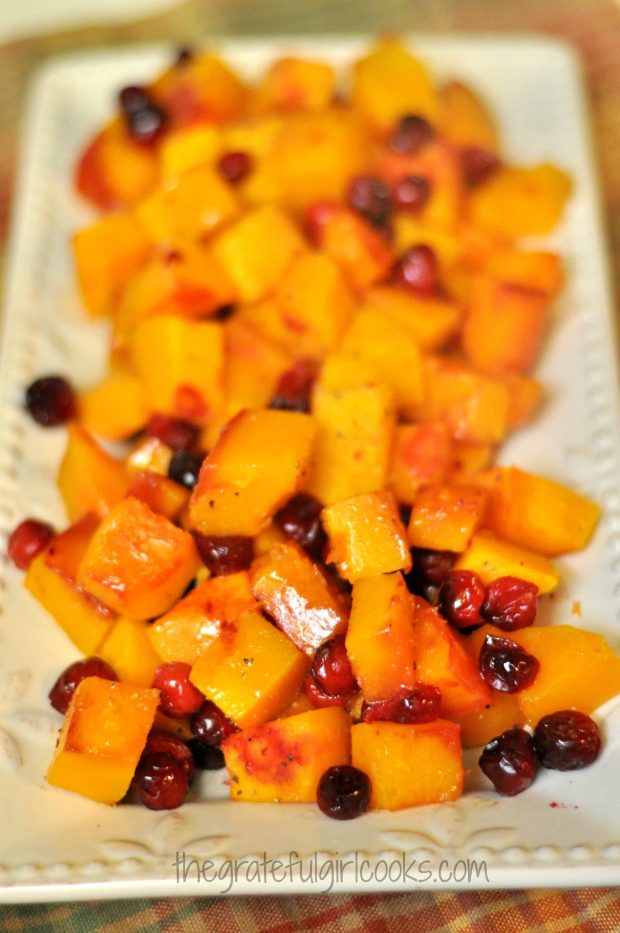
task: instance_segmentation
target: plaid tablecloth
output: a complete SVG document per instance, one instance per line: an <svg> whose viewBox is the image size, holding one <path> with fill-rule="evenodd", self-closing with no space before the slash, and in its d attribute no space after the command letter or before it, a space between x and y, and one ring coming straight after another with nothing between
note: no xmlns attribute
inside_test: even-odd
<svg viewBox="0 0 620 933"><path fill-rule="evenodd" d="M5 247L23 93L34 68L49 56L77 49L142 41L203 42L219 35L349 32L539 32L562 37L573 43L582 54L590 99L615 278L620 281L620 7L611 0L357 0L187 0L168 13L129 25L96 27L46 35L0 47L0 258ZM11 907L0 907L0 932L57 933L98 930L115 931L205 930L282 933L298 930L366 931L370 933L410 930L480 933L551 930L566 933L602 933L620 930L620 893L616 889L581 889L570 891L533 891L304 896L242 898L188 898Z"/></svg>

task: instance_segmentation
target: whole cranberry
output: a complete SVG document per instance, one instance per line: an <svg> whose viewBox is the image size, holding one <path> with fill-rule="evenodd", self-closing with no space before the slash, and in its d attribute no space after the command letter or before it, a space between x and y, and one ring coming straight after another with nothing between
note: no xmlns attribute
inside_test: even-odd
<svg viewBox="0 0 620 933"><path fill-rule="evenodd" d="M459 151L460 162L466 185L471 188L478 186L488 179L500 166L500 161L495 154L478 147L465 147Z"/></svg>
<svg viewBox="0 0 620 933"><path fill-rule="evenodd" d="M515 796L529 787L535 776L537 764L532 737L523 728L515 727L493 739L485 746L479 759L479 767L492 782L497 792L505 796Z"/></svg>
<svg viewBox="0 0 620 933"><path fill-rule="evenodd" d="M133 785L141 801L147 808L155 810L174 809L180 806L185 800L189 787L189 783L184 765L171 754L165 753L149 753L142 757L136 770Z"/></svg>
<svg viewBox="0 0 620 933"><path fill-rule="evenodd" d="M188 782L191 782L195 772L195 765L191 749L188 743L179 736L161 729L152 729L149 734L141 757L150 754L169 754L184 767Z"/></svg>
<svg viewBox="0 0 620 933"><path fill-rule="evenodd" d="M309 240L314 246L318 247L322 244L325 225L331 220L339 206L333 202L318 202L310 206L307 210L304 217L304 229Z"/></svg>
<svg viewBox="0 0 620 933"><path fill-rule="evenodd" d="M160 708L163 713L175 719L191 715L201 708L205 696L190 682L191 665L184 662L169 662L161 665L156 669L152 687L160 690Z"/></svg>
<svg viewBox="0 0 620 933"><path fill-rule="evenodd" d="M483 621L480 613L485 597L485 588L478 575L471 571L463 570L450 570L444 580L439 591L439 609L450 624L459 629L466 628L473 625L480 625Z"/></svg>
<svg viewBox="0 0 620 933"><path fill-rule="evenodd" d="M323 507L322 503L310 494L304 493L299 493L289 500L275 515L273 521L278 528L298 544L316 561L320 561L323 555L327 538L322 526L320 518Z"/></svg>
<svg viewBox="0 0 620 933"><path fill-rule="evenodd" d="M410 591L426 598L425 594L428 587L440 587L444 582L456 559L457 555L452 552L437 551L419 548L412 548L411 553L413 565L411 570L405 576L405 580Z"/></svg>
<svg viewBox="0 0 620 933"><path fill-rule="evenodd" d="M531 625L535 620L538 606L537 602L538 588L535 584L512 576L506 576L495 579L487 588L486 598L480 612L486 620L495 626L506 631L514 631Z"/></svg>
<svg viewBox="0 0 620 933"><path fill-rule="evenodd" d="M225 760L223 752L218 746L205 744L198 739L193 739L188 743L192 753L195 765L198 769L205 770L220 770L225 767Z"/></svg>
<svg viewBox="0 0 620 933"><path fill-rule="evenodd" d="M127 115L135 113L145 108L150 102L150 97L147 90L143 86L131 85L121 89L118 96L119 105L123 113Z"/></svg>
<svg viewBox="0 0 620 933"><path fill-rule="evenodd" d="M392 278L395 285L408 289L420 297L430 297L436 293L439 285L439 269L437 259L434 250L426 244L418 244L408 249L397 261L393 269Z"/></svg>
<svg viewBox="0 0 620 933"><path fill-rule="evenodd" d="M13 531L8 540L7 552L10 559L16 567L22 570L27 570L36 556L46 549L55 534L54 528L49 524L33 519L27 519L19 524Z"/></svg>
<svg viewBox="0 0 620 933"><path fill-rule="evenodd" d="M225 180L231 184L237 184L245 178L250 172L252 168L252 158L249 153L241 151L232 151L223 154L218 161L217 167L220 174Z"/></svg>
<svg viewBox="0 0 620 933"><path fill-rule="evenodd" d="M137 86L129 86L122 89L119 94L119 102L129 135L137 142L149 143L155 140L161 133L166 123L166 116L163 110L151 97L147 89Z"/></svg>
<svg viewBox="0 0 620 933"><path fill-rule="evenodd" d="M50 427L61 425L74 418L77 412L77 403L75 393L71 385L64 377L53 375L39 378L32 382L26 391L25 402L26 409L34 420L41 426Z"/></svg>
<svg viewBox="0 0 620 933"><path fill-rule="evenodd" d="M174 451L191 449L197 445L200 437L200 430L199 426L189 421L177 418L161 413L156 413L150 419L146 426L145 431L147 435L155 437L160 440Z"/></svg>
<svg viewBox="0 0 620 933"><path fill-rule="evenodd" d="M392 211L392 206L389 189L379 177L370 175L356 176L350 181L348 189L348 202L350 207L368 221L373 226L380 229L384 228L388 222Z"/></svg>
<svg viewBox="0 0 620 933"><path fill-rule="evenodd" d="M590 716L575 710L562 710L547 715L540 720L534 732L534 746L539 761L545 768L563 771L580 769L590 765L598 756L602 745L598 726Z"/></svg>
<svg viewBox="0 0 620 933"><path fill-rule="evenodd" d="M191 717L191 729L195 738L204 745L213 746L219 746L226 737L237 731L236 726L222 711L216 704L209 700L205 700L199 709Z"/></svg>
<svg viewBox="0 0 620 933"><path fill-rule="evenodd" d="M295 411L304 413L310 411L310 398L313 385L317 374L316 365L310 361L300 360L292 367L283 373L279 380L275 390L274 396L269 405L271 409Z"/></svg>
<svg viewBox="0 0 620 933"><path fill-rule="evenodd" d="M315 707L322 708L333 706L345 706L348 699L350 698L351 694L339 694L333 695L325 692L310 672L303 681L303 690L306 695L312 702Z"/></svg>
<svg viewBox="0 0 620 933"><path fill-rule="evenodd" d="M324 692L333 696L345 696L357 690L358 686L346 650L344 635L337 635L319 647L316 652L311 669L311 673L318 685Z"/></svg>
<svg viewBox="0 0 620 933"><path fill-rule="evenodd" d="M528 653L517 643L511 640L491 635L487 635L480 649L479 666L481 675L487 684L496 690L508 693L519 692L532 684L536 678L540 666L538 660L532 655Z"/></svg>
<svg viewBox="0 0 620 933"><path fill-rule="evenodd" d="M53 708L64 715L67 711L72 697L77 687L84 679L94 676L117 682L118 677L112 666L99 657L93 656L75 662L66 668L56 681L49 692L48 697Z"/></svg>
<svg viewBox="0 0 620 933"><path fill-rule="evenodd" d="M317 803L322 812L333 819L344 820L352 819L360 816L367 811L370 804L371 790L370 779L366 773L350 765L333 766L326 770L319 780L317 791Z"/></svg>
<svg viewBox="0 0 620 933"><path fill-rule="evenodd" d="M401 211L410 212L418 212L424 207L428 200L430 195L430 185L428 181L425 177L413 175L409 175L402 178L395 186L392 192L392 202L395 208Z"/></svg>
<svg viewBox="0 0 620 933"><path fill-rule="evenodd" d="M439 716L441 704L441 693L436 686L420 682L415 684L412 688L404 688L391 698L363 703L361 717L363 722L386 721L409 724L430 722L436 720Z"/></svg>
<svg viewBox="0 0 620 933"><path fill-rule="evenodd" d="M203 562L214 575L219 576L237 573L248 568L253 560L254 550L253 538L246 536L208 536L197 533L193 533L199 554Z"/></svg>
<svg viewBox="0 0 620 933"><path fill-rule="evenodd" d="M198 480L201 468L206 455L203 451L182 449L175 451L170 461L168 468L168 477L186 488L191 489L195 486Z"/></svg>
<svg viewBox="0 0 620 933"><path fill-rule="evenodd" d="M394 151L409 155L426 145L436 133L428 120L413 113L400 118L388 142L389 147Z"/></svg>

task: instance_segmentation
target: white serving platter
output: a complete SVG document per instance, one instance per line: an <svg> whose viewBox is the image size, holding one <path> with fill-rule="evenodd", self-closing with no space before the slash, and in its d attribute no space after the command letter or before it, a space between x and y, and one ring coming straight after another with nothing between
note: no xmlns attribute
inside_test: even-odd
<svg viewBox="0 0 620 933"><path fill-rule="evenodd" d="M458 802L391 813L375 812L348 823L332 822L311 805L253 805L228 802L221 772L208 777L182 809L162 814L131 806L106 807L46 785L44 778L60 721L45 697L58 672L78 656L60 629L22 588L22 575L3 560L0 571L0 903L154 896L347 891L588 886L620 884L620 701L611 701L597 715L605 736L604 752L595 766L569 774L542 771L529 791L511 800L494 794L471 756L467 792ZM481 91L496 113L510 159L523 162L550 159L570 170L576 190L562 227L546 242L566 256L569 280L556 310L552 333L537 373L547 387L548 399L542 415L504 448L502 459L564 481L601 502L605 515L588 550L560 561L563 588L546 605L546 622L572 622L603 634L620 649L620 444L614 328L591 147L579 66L570 48L539 37L473 37L417 40L414 47L440 77L460 77ZM72 191L72 168L83 143L109 114L117 88L149 78L169 59L171 49L135 48L63 58L47 65L34 85L28 109L9 262L0 383L0 533L4 539L19 520L32 514L61 526L65 520L53 479L64 444L64 430L43 431L22 413L23 388L39 374L66 372L79 387L92 383L103 369L106 348L105 325L88 324L80 312L73 279L68 242L70 234L92 216ZM289 39L220 42L219 49L243 74L255 75L275 56L292 50L345 66L369 44L364 39ZM176 853L185 853L186 881L181 862L175 867Z"/></svg>

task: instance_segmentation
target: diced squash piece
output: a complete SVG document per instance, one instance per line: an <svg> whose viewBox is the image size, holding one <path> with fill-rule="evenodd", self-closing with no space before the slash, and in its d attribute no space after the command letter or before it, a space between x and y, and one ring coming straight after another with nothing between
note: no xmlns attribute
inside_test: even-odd
<svg viewBox="0 0 620 933"><path fill-rule="evenodd" d="M398 810L414 806L450 801L458 798L463 790L464 775L461 756L461 745L458 725L441 719L429 723L409 725L386 722L360 723L353 726L351 732L353 765L368 774L372 786L371 809Z"/></svg>
<svg viewBox="0 0 620 933"><path fill-rule="evenodd" d="M69 517L72 522L89 511L104 516L125 494L129 481L124 465L102 449L85 429L73 421L68 427L67 446L59 468L57 483Z"/></svg>
<svg viewBox="0 0 620 933"><path fill-rule="evenodd" d="M521 726L526 721L519 705L517 694L511 694L494 691L490 704L481 710L456 718L461 730L461 740L464 748L470 748L485 745L492 739L515 726Z"/></svg>
<svg viewBox="0 0 620 933"><path fill-rule="evenodd" d="M479 529L485 517L486 501L486 491L480 487L462 484L436 484L427 486L419 491L414 501L408 528L409 543L414 547L442 551L463 552L475 531Z"/></svg>
<svg viewBox="0 0 620 933"><path fill-rule="evenodd" d="M340 574L352 582L366 577L411 568L411 558L404 527L395 501L391 493L382 491L358 495L335 503L322 511L322 519L329 538L329 547L328 561L337 564Z"/></svg>
<svg viewBox="0 0 620 933"><path fill-rule="evenodd" d="M529 251L504 249L492 252L485 265L486 274L498 282L508 283L538 290L543 292L551 298L559 292L563 282L563 272L561 259L557 254L543 251Z"/></svg>
<svg viewBox="0 0 620 933"><path fill-rule="evenodd" d="M173 453L172 449L157 437L151 436L145 436L139 440L127 455L126 464L127 473L130 477L134 477L138 474L146 471L156 473L163 476L167 476L169 466Z"/></svg>
<svg viewBox="0 0 620 933"><path fill-rule="evenodd" d="M462 316L460 309L453 303L447 300L438 298L424 298L416 296L402 289L382 285L370 289L365 296L366 302L384 313L386 318L386 328L390 326L390 321L394 320L401 326L406 328L422 350L438 350L457 332Z"/></svg>
<svg viewBox="0 0 620 933"><path fill-rule="evenodd" d="M139 201L156 185L158 178L158 167L154 148L132 140L122 119L117 118L102 129L89 143L78 161L75 176L75 185L78 192L98 208L109 211L130 207Z"/></svg>
<svg viewBox="0 0 620 933"><path fill-rule="evenodd" d="M79 684L72 698L60 735L53 759L47 774L47 780L51 785L75 792L101 803L114 804L120 801L128 790L155 716L159 700L159 691L138 687L97 677L88 677Z"/></svg>
<svg viewBox="0 0 620 933"><path fill-rule="evenodd" d="M242 412L229 422L204 462L190 501L190 518L193 527L203 534L218 535L254 535L267 525L270 518L299 487L308 463L316 429L310 416L295 412L272 410Z"/></svg>
<svg viewBox="0 0 620 933"><path fill-rule="evenodd" d="M221 58L210 52L198 52L180 64L175 63L149 85L149 91L166 112L171 129L202 123L220 125L240 117L248 98L248 90L240 78Z"/></svg>
<svg viewBox="0 0 620 933"><path fill-rule="evenodd" d="M533 418L541 404L543 389L541 382L529 377L512 373L504 377L509 393L509 406L508 417L509 427L513 430L523 425Z"/></svg>
<svg viewBox="0 0 620 933"><path fill-rule="evenodd" d="M461 258L462 246L455 230L432 226L424 222L415 213L397 211L393 218L393 246L396 254L400 255L410 248L418 244L425 244L433 248L438 264L440 278L443 282L445 274L453 270Z"/></svg>
<svg viewBox="0 0 620 933"><path fill-rule="evenodd" d="M534 583L538 588L540 594L548 593L554 590L559 583L560 575L547 557L481 532L474 535L468 548L461 555L455 565L455 569L467 569L477 573L485 585L502 576L512 576Z"/></svg>
<svg viewBox="0 0 620 933"><path fill-rule="evenodd" d="M532 235L544 235L550 232L560 220L572 188L571 178L563 170L549 163L542 163L534 166L522 167L501 167L483 184L474 190L470 196L469 208L472 220L512 239Z"/></svg>
<svg viewBox="0 0 620 933"><path fill-rule="evenodd" d="M288 707L299 690L310 663L309 659L295 647L287 636L256 612L246 612L235 621L222 624L218 635L200 654L193 665L190 680L239 727L243 729L272 720Z"/></svg>
<svg viewBox="0 0 620 933"><path fill-rule="evenodd" d="M108 374L104 379L81 395L79 405L81 422L88 431L110 440L124 440L143 428L148 419L151 410L144 387L136 376L128 372L115 371Z"/></svg>
<svg viewBox="0 0 620 933"><path fill-rule="evenodd" d="M513 543L551 557L580 550L586 546L594 531L601 512L599 505L593 501L561 484L515 467L501 467L488 472L483 478L489 493L489 505L486 523L497 536Z"/></svg>
<svg viewBox="0 0 620 933"><path fill-rule="evenodd" d="M185 597L149 626L148 635L154 649L163 661L182 661L193 665L199 654L218 636L221 626L231 624L245 612L257 609L258 605L252 593L248 571L242 571L231 575L211 577L203 581Z"/></svg>
<svg viewBox="0 0 620 933"><path fill-rule="evenodd" d="M245 408L259 408L266 407L274 395L277 384L282 374L291 366L293 361L290 355L265 337L241 317L242 312L235 315L224 324L225 361L224 366L224 394L226 415L229 419Z"/></svg>
<svg viewBox="0 0 620 933"><path fill-rule="evenodd" d="M342 708L332 707L303 712L230 735L221 745L230 777L230 795L233 800L244 800L256 802L298 802L315 803L317 786L322 775L330 767L349 764L351 751L350 717Z"/></svg>
<svg viewBox="0 0 620 933"><path fill-rule="evenodd" d="M111 631L98 650L98 655L110 664L122 681L144 687L152 686L155 672L162 660L153 648L149 636L149 623L143 620L121 617L114 624Z"/></svg>
<svg viewBox="0 0 620 933"><path fill-rule="evenodd" d="M144 471L136 474L132 479L126 494L140 500L144 503L154 512L173 520L177 519L189 501L189 490L178 483L159 473L148 471Z"/></svg>
<svg viewBox="0 0 620 933"><path fill-rule="evenodd" d="M221 132L217 127L203 124L183 127L166 134L162 140L158 150L158 155L162 180L165 183L176 180L187 171L214 161L222 145Z"/></svg>
<svg viewBox="0 0 620 933"><path fill-rule="evenodd" d="M400 424L395 427L389 484L398 501L407 504L412 504L420 488L432 483L442 483L446 478L452 462L452 443L446 427L443 423L429 424Z"/></svg>
<svg viewBox="0 0 620 933"><path fill-rule="evenodd" d="M283 211L273 206L264 206L248 213L214 238L213 247L216 257L234 285L243 302L257 302L276 286L296 255L304 251L306 247L302 238L294 224Z"/></svg>
<svg viewBox="0 0 620 933"><path fill-rule="evenodd" d="M351 285L359 291L363 291L384 278L390 270L394 260L391 250L384 237L369 224L363 217L343 206L334 205L329 208L320 227L318 238L320 248L334 259L342 268Z"/></svg>
<svg viewBox="0 0 620 933"><path fill-rule="evenodd" d="M292 541L276 545L263 557L254 562L251 573L253 594L281 629L300 650L312 655L320 645L345 629L347 624L347 613L338 593L324 575L318 565L313 562L297 544Z"/></svg>
<svg viewBox="0 0 620 933"><path fill-rule="evenodd" d="M256 89L256 104L260 110L289 112L299 110L313 112L326 109L332 101L335 79L334 68L323 62L291 57L284 57L276 60L268 69Z"/></svg>
<svg viewBox="0 0 620 933"><path fill-rule="evenodd" d="M496 153L498 149L498 136L494 121L486 105L474 90L462 82L450 81L440 87L438 94L438 112L437 127L441 135L456 147L467 148L472 147L482 149L490 153Z"/></svg>
<svg viewBox="0 0 620 933"><path fill-rule="evenodd" d="M462 483L477 482L477 474L488 467L492 460L494 449L491 445L485 444L454 443L452 448L453 457L449 473L449 481L456 483Z"/></svg>
<svg viewBox="0 0 620 933"><path fill-rule="evenodd" d="M393 186L406 176L417 176L425 178L429 184L429 196L419 212L419 218L426 227L451 233L455 233L464 211L464 181L461 161L456 150L443 140L436 137L411 152L399 152L389 147L383 147L376 164L376 172L388 185Z"/></svg>
<svg viewBox="0 0 620 933"><path fill-rule="evenodd" d="M78 231L72 238L72 246L80 295L85 308L93 318L110 313L125 286L135 272L143 265L149 254L152 244L150 239L139 223L129 213L116 213L102 217L89 226Z"/></svg>
<svg viewBox="0 0 620 933"><path fill-rule="evenodd" d="M257 559L267 554L277 545L290 541L290 539L273 521L254 537L254 554Z"/></svg>
<svg viewBox="0 0 620 933"><path fill-rule="evenodd" d="M346 637L346 648L353 671L366 701L384 700L392 697L403 688L412 687L418 679L414 667L414 638L413 625L414 605L401 573L388 573L357 580L353 587L351 615Z"/></svg>
<svg viewBox="0 0 620 933"><path fill-rule="evenodd" d="M200 561L191 535L174 525L164 516L155 514L140 500L130 497L119 503L101 523L90 541L78 572L78 583L103 603L123 615L136 619L148 619L162 614L178 599L200 566Z"/></svg>

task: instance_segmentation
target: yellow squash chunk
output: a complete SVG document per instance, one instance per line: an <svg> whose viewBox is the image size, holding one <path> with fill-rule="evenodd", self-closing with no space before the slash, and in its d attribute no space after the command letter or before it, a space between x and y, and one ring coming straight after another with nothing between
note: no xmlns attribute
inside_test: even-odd
<svg viewBox="0 0 620 933"><path fill-rule="evenodd" d="M461 757L461 745L458 725L441 719L430 723L409 725L386 722L362 723L353 726L351 731L352 749L352 765L368 773L372 785L371 809L399 810L409 807L449 801L458 798L463 790L464 775Z"/></svg>
<svg viewBox="0 0 620 933"><path fill-rule="evenodd" d="M441 348L457 332L463 314L454 302L441 298L424 298L416 296L404 290L386 285L370 288L365 297L366 302L386 315L386 328L392 320L406 329L422 350L434 351Z"/></svg>
<svg viewBox="0 0 620 933"><path fill-rule="evenodd" d="M47 781L54 786L75 792L101 803L114 804L120 801L128 790L155 716L159 700L159 691L89 676L79 684L71 700L53 759L47 774Z"/></svg>
<svg viewBox="0 0 620 933"><path fill-rule="evenodd" d="M440 423L430 424L399 424L395 427L389 484L397 499L401 503L412 504L420 488L431 483L439 483L445 480L452 463L452 442L444 424Z"/></svg>
<svg viewBox="0 0 620 933"><path fill-rule="evenodd" d="M521 726L526 721L518 701L518 695L493 691L492 701L480 710L454 719L460 725L462 745L465 749L485 745L492 739L515 726Z"/></svg>
<svg viewBox="0 0 620 933"><path fill-rule="evenodd" d="M146 621L121 617L115 622L111 631L99 648L97 654L110 664L121 681L144 687L150 687L153 683L155 671L163 661L153 648L149 636L150 624Z"/></svg>
<svg viewBox="0 0 620 933"><path fill-rule="evenodd" d="M489 491L489 505L486 522L489 528L499 537L513 543L551 557L580 550L586 546L592 535L600 516L600 508L598 504L563 485L514 467L504 467L492 470L480 477Z"/></svg>
<svg viewBox="0 0 620 933"><path fill-rule="evenodd" d="M387 275L394 261L394 257L390 247L383 236L368 222L360 215L344 206L335 205L330 208L318 238L321 249L328 254L340 265L353 288L361 292L375 284Z"/></svg>
<svg viewBox="0 0 620 933"><path fill-rule="evenodd" d="M149 507L153 512L163 515L172 520L177 519L181 514L189 502L189 490L178 483L159 473L147 471L143 471L134 475L127 491L127 495L139 499Z"/></svg>
<svg viewBox="0 0 620 933"><path fill-rule="evenodd" d="M24 586L52 616L79 650L86 656L95 654L113 626L116 616L114 612L89 594L76 581L79 565L98 524L98 518L93 514L88 514L63 532L55 537L47 548L32 561L24 580Z"/></svg>
<svg viewBox="0 0 620 933"><path fill-rule="evenodd" d="M283 631L300 650L312 655L319 646L336 634L343 632L347 624L347 614L338 593L327 580L318 565L314 563L296 543L288 542L275 545L266 555L255 562L251 572L253 593L255 597Z"/></svg>
<svg viewBox="0 0 620 933"><path fill-rule="evenodd" d="M78 583L112 609L133 619L148 619L162 614L178 599L200 566L200 561L191 535L174 525L166 517L154 513L138 499L129 496L117 505L102 522L91 539L78 572Z"/></svg>
<svg viewBox="0 0 620 933"><path fill-rule="evenodd" d="M382 136L388 133L402 116L408 114L416 114L434 121L438 108L437 96L431 79L424 65L410 54L402 43L395 41L382 41L370 53L356 62L353 73L353 104L373 131Z"/></svg>
<svg viewBox="0 0 620 933"><path fill-rule="evenodd" d="M299 690L310 663L309 659L293 645L289 638L256 612L247 612L234 621L221 625L219 635L201 653L195 661L190 677L191 681L241 729L271 721L288 707Z"/></svg>
<svg viewBox="0 0 620 933"><path fill-rule="evenodd" d="M485 444L457 443L453 444L452 450L453 454L449 472L450 481L456 483L474 483L478 481L477 474L489 466L493 457L494 449L491 445Z"/></svg>
<svg viewBox="0 0 620 933"><path fill-rule="evenodd" d="M158 150L158 155L162 180L165 183L173 182L190 170L214 161L220 150L222 144L221 137L221 131L217 127L209 125L195 125L181 128L166 134L161 141Z"/></svg>
<svg viewBox="0 0 620 933"><path fill-rule="evenodd" d="M411 247L424 243L431 247L435 253L439 268L439 277L445 286L444 277L454 271L461 257L461 246L460 241L455 231L439 227L432 226L424 222L415 214L407 212L396 212L393 221L393 248L397 255L401 255ZM390 286L377 287L381 292L385 287L389 292L401 291ZM435 301L430 301L429 310L436 306ZM417 298L414 302L414 307L420 307ZM403 296L408 297L406 291Z"/></svg>
<svg viewBox="0 0 620 933"><path fill-rule="evenodd" d="M84 428L74 422L69 424L66 449L58 471L57 483L69 517L73 521L88 512L94 512L100 516L104 515L123 498L129 483L129 478L124 465L101 448Z"/></svg>
<svg viewBox="0 0 620 933"><path fill-rule="evenodd" d="M296 255L306 250L303 239L294 224L283 211L273 206L264 206L249 212L216 237L213 244L214 252L222 267L233 283L243 302L257 302L276 286Z"/></svg>
<svg viewBox="0 0 620 933"><path fill-rule="evenodd" d="M211 577L203 581L185 597L149 626L148 635L152 646L163 661L182 661L193 665L198 656L218 635L221 626L232 623L246 611L257 609L258 605L252 593L248 571L242 571L231 575Z"/></svg>
<svg viewBox="0 0 620 933"><path fill-rule="evenodd" d="M326 109L332 101L335 78L334 69L323 62L291 57L284 57L275 61L269 68L256 89L256 104L260 110L288 112L298 110L314 112Z"/></svg>
<svg viewBox="0 0 620 933"><path fill-rule="evenodd" d="M151 410L144 387L136 376L128 372L116 371L108 374L103 380L80 396L80 421L87 430L106 439L113 440L124 440L143 428L148 419Z"/></svg>
<svg viewBox="0 0 620 933"><path fill-rule="evenodd" d="M128 475L134 478L145 471L167 477L168 469L173 453L172 449L157 437L143 436L130 451L125 462Z"/></svg>
<svg viewBox="0 0 620 933"><path fill-rule="evenodd" d="M534 583L542 594L552 592L559 583L560 575L547 557L484 533L479 533L474 535L466 551L462 553L455 565L455 569L467 569L477 573L485 585L502 576L513 576Z"/></svg>
<svg viewBox="0 0 620 933"><path fill-rule="evenodd" d="M342 708L332 707L303 712L230 735L222 745L230 780L230 795L232 799L259 802L315 802L317 786L322 775L330 767L349 764L351 751L350 717Z"/></svg>
<svg viewBox="0 0 620 933"><path fill-rule="evenodd" d="M274 396L277 383L284 372L292 366L293 362L291 355L265 337L245 320L241 311L224 324L224 344L225 348L224 377L224 389L225 411L227 419L237 414L244 408L259 408L266 407Z"/></svg>
<svg viewBox="0 0 620 933"><path fill-rule="evenodd" d="M328 535L330 548L327 560L336 564L341 575L351 582L374 575L411 568L411 557L406 538L406 532L401 520L396 502L389 492L374 492L358 495L338 502L323 510L322 519Z"/></svg>
<svg viewBox="0 0 620 933"><path fill-rule="evenodd" d="M544 235L550 232L560 220L572 187L571 179L563 170L549 163L528 167L503 167L494 173L490 179L476 189L470 196L470 212L472 220L502 235L512 238L533 235Z"/></svg>
<svg viewBox="0 0 620 933"><path fill-rule="evenodd" d="M496 281L518 285L542 291L550 298L554 297L559 291L563 283L563 277L562 261L558 255L550 252L501 249L491 253L485 264L485 273Z"/></svg>
<svg viewBox="0 0 620 933"><path fill-rule="evenodd" d="M228 423L204 463L190 501L190 519L193 527L203 534L216 535L255 535L266 525L273 514L299 487L308 463L316 428L310 416L295 412L271 410L243 411Z"/></svg>
<svg viewBox="0 0 620 933"><path fill-rule="evenodd" d="M479 148L491 153L498 152L498 136L494 121L486 106L473 89L459 81L449 81L439 89L438 97L439 102L437 127L441 135L454 146L467 148L472 147Z"/></svg>
<svg viewBox="0 0 620 933"><path fill-rule="evenodd" d="M509 401L508 422L511 430L521 427L535 416L541 404L543 393L543 388L540 382L527 376L516 374L509 374L503 377L509 392Z"/></svg>
<svg viewBox="0 0 620 933"><path fill-rule="evenodd" d="M355 675L365 700L370 701L387 699L395 695L402 687L412 687L418 679L414 669L414 639L413 624L414 606L401 573L389 573L358 580L353 586L351 615L346 637L346 649Z"/></svg>
<svg viewBox="0 0 620 933"><path fill-rule="evenodd" d="M412 546L433 550L461 552L466 548L474 532L478 530L484 520L486 503L486 490L476 486L451 484L440 485L427 485L419 491L414 501L408 528L409 541Z"/></svg>
<svg viewBox="0 0 620 933"><path fill-rule="evenodd" d="M219 126L240 117L248 99L249 91L238 75L218 56L210 52L195 52L186 62L173 64L148 86L149 91L167 114L171 129L205 123Z"/></svg>

